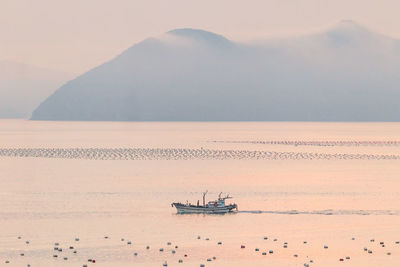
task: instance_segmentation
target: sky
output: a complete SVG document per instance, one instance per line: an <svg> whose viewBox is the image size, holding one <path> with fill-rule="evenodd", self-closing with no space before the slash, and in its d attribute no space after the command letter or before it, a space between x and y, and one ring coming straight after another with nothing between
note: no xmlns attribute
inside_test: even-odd
<svg viewBox="0 0 400 267"><path fill-rule="evenodd" d="M230 39L238 41L244 41L303 34L328 27L344 19L353 20L377 32L400 39L400 0L240 0L116 0L0 0L0 60L10 60L75 74L79 74L109 60L134 44L146 38L159 35L172 29L189 27L207 30L221 34Z"/></svg>

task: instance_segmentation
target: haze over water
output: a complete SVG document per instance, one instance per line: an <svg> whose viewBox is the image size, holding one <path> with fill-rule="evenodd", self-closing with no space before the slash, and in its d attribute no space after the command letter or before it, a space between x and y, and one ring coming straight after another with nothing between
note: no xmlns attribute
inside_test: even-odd
<svg viewBox="0 0 400 267"><path fill-rule="evenodd" d="M338 266L340 258L351 257L341 264L353 266L397 266L400 261L400 245L395 243L400 237L400 202L399 160L381 159L293 159L289 158L265 159L246 158L236 159L188 157L184 160L171 157L167 159L151 158L135 160L88 158L60 158L56 155L34 157L26 156L0 156L0 200L2 207L0 214L0 262L10 261L10 266L83 266L89 258L96 259L96 266L161 266L164 261L168 261L168 266L178 266L178 259L183 259L183 266L199 266L200 262L208 266L298 266L313 260L315 266ZM172 153L172 148L202 151L264 151L281 152L329 154L400 155L400 145L389 142L399 140L400 123L221 123L49 122L14 120L0 120L0 150L19 148L31 149L50 148L68 149L77 148L124 148L163 149L163 153ZM196 203L204 190L209 190L208 200L213 200L221 191L230 193L239 207L239 213L226 215L178 215L170 205L174 201ZM319 141L310 145L248 143L248 141ZM54 242L59 242L64 252L57 253L53 251ZM348 141L347 145L326 145L328 141ZM68 246L74 246L78 253L74 255ZM358 141L371 141L366 145L359 145ZM363 251L364 246L372 250L372 254ZM210 262L205 261L213 256L217 259ZM177 244L176 254L170 253ZM288 242L288 248L283 248L283 242ZM384 240L385 248L378 245Z"/></svg>

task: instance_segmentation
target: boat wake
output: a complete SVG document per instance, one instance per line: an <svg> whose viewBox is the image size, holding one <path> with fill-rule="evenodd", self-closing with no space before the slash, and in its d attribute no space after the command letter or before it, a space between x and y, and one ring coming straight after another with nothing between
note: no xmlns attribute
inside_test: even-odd
<svg viewBox="0 0 400 267"><path fill-rule="evenodd" d="M238 213L264 214L272 214L295 215L383 215L398 216L400 215L400 211L386 210L340 210L329 209L325 210L304 211L294 210L286 210L282 211L276 210L248 210L238 211Z"/></svg>

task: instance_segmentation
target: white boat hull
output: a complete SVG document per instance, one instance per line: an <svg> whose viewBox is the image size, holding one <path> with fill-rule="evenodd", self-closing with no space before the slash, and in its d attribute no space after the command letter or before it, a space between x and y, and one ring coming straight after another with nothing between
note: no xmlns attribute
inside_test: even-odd
<svg viewBox="0 0 400 267"><path fill-rule="evenodd" d="M178 214L197 213L218 214L220 214L234 212L235 209L237 209L237 205L235 204L229 205L222 207L206 207L202 206L186 205L179 203L173 203L172 205L176 207L177 211Z"/></svg>

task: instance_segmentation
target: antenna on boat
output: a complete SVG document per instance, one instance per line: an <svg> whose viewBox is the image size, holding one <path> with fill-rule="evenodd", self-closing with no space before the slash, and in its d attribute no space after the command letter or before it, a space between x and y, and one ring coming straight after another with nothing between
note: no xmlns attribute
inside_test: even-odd
<svg viewBox="0 0 400 267"><path fill-rule="evenodd" d="M208 192L208 190L205 190L207 191L203 193L203 205L205 208L205 197Z"/></svg>
<svg viewBox="0 0 400 267"><path fill-rule="evenodd" d="M224 200L227 199L233 198L229 196L231 195L228 193L225 197L223 197Z"/></svg>

